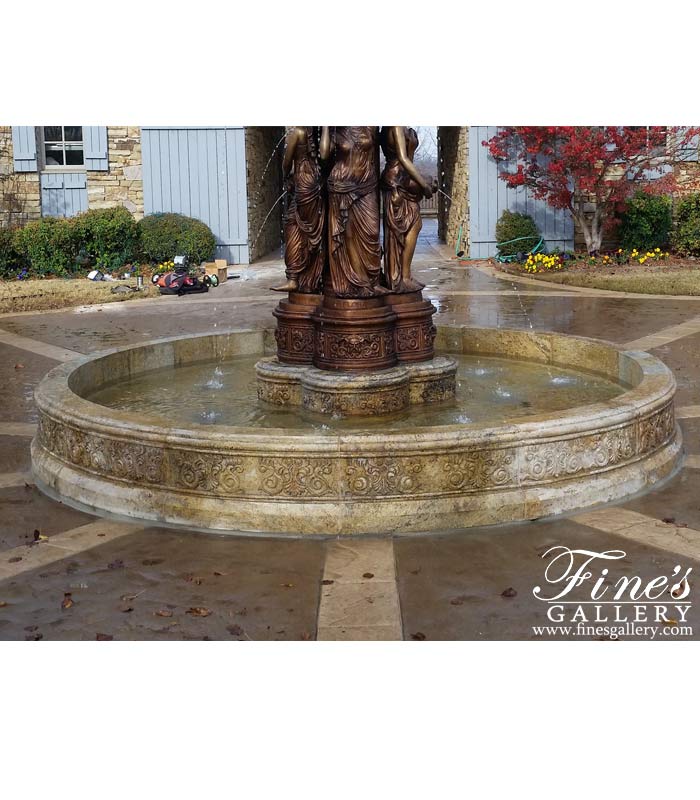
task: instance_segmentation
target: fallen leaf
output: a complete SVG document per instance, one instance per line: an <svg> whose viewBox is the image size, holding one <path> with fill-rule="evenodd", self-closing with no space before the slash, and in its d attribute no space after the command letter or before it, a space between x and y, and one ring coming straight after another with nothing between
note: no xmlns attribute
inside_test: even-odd
<svg viewBox="0 0 700 800"><path fill-rule="evenodd" d="M124 563L122 559L115 559L115 560L111 562L107 565L109 570L110 568L111 570L124 568Z"/></svg>
<svg viewBox="0 0 700 800"><path fill-rule="evenodd" d="M64 593L64 597L61 606L64 610L72 607L74 603L72 599L71 593Z"/></svg>
<svg viewBox="0 0 700 800"><path fill-rule="evenodd" d="M123 607L120 609L122 613L129 613L134 611L134 608L131 606L125 606L127 607Z"/></svg>
<svg viewBox="0 0 700 800"><path fill-rule="evenodd" d="M669 590L671 595L675 598L677 598L686 591L686 589L690 590L690 584L685 577L681 582L674 587Z"/></svg>
<svg viewBox="0 0 700 800"><path fill-rule="evenodd" d="M33 633L35 634L30 634L26 636L25 635L25 640L30 641L38 641L43 639L43 634L41 633Z"/></svg>
<svg viewBox="0 0 700 800"><path fill-rule="evenodd" d="M325 579L321 581L322 585L330 585L334 583L334 580L330 579Z"/></svg>
<svg viewBox="0 0 700 800"><path fill-rule="evenodd" d="M232 635L237 636L241 636L244 634L244 630L240 625L235 624L227 626L227 631Z"/></svg>
<svg viewBox="0 0 700 800"><path fill-rule="evenodd" d="M666 620L665 619L663 624L669 626L677 626L678 624L678 620L673 618L670 618Z"/></svg>
<svg viewBox="0 0 700 800"><path fill-rule="evenodd" d="M418 569L412 570L411 569L410 574L414 575L418 575L421 571L421 567L416 568Z"/></svg>
<svg viewBox="0 0 700 800"><path fill-rule="evenodd" d="M5 601L0 601L0 608L5 607L9 604Z"/></svg>
<svg viewBox="0 0 700 800"><path fill-rule="evenodd" d="M510 588L505 589L501 594L502 597L509 598L515 597L517 595L517 591L512 587L508 587Z"/></svg>
<svg viewBox="0 0 700 800"><path fill-rule="evenodd" d="M294 584L290 583L284 583L279 585L283 586L281 587L288 588L293 588Z"/></svg>
<svg viewBox="0 0 700 800"><path fill-rule="evenodd" d="M425 634L421 632L419 632L411 634L411 639L418 641L422 641L426 639L426 638Z"/></svg>
<svg viewBox="0 0 700 800"><path fill-rule="evenodd" d="M213 575L219 577L228 575L228 573L224 573L219 571L215 571L214 570Z"/></svg>
<svg viewBox="0 0 700 800"><path fill-rule="evenodd" d="M16 556L8 559L8 563L16 563L22 560L22 557L20 556Z"/></svg>
<svg viewBox="0 0 700 800"><path fill-rule="evenodd" d="M21 363L16 363L14 367L16 370L24 369L26 367Z"/></svg>
<svg viewBox="0 0 700 800"><path fill-rule="evenodd" d="M153 613L160 617L171 617L174 615L173 614L172 610L168 609L161 609Z"/></svg>
<svg viewBox="0 0 700 800"><path fill-rule="evenodd" d="M675 517L664 517L661 521L667 524L674 524L675 522Z"/></svg>
<svg viewBox="0 0 700 800"><path fill-rule="evenodd" d="M204 607L190 607L186 613L193 616L204 617L209 616L212 612L208 608Z"/></svg>
<svg viewBox="0 0 700 800"><path fill-rule="evenodd" d="M458 606L464 604L465 600L467 599L466 595L460 595L451 599L450 602L453 605Z"/></svg>
<svg viewBox="0 0 700 800"><path fill-rule="evenodd" d="M301 640L306 641L312 640L312 636L311 634L307 632L303 632L301 635Z"/></svg>
<svg viewBox="0 0 700 800"><path fill-rule="evenodd" d="M152 566L157 565L163 562L165 560L162 558L157 558L153 559L144 559L142 562L143 565L148 566Z"/></svg>
<svg viewBox="0 0 700 800"><path fill-rule="evenodd" d="M113 635L101 633L97 633L95 639L96 637L96 641L112 641L114 637L113 636Z"/></svg>
<svg viewBox="0 0 700 800"><path fill-rule="evenodd" d="M362 577L366 579L370 579L374 577L374 574L370 572L365 572Z"/></svg>

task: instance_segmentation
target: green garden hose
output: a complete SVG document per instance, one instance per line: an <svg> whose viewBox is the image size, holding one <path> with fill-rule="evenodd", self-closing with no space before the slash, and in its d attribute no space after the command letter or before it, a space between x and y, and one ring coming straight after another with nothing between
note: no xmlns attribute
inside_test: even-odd
<svg viewBox="0 0 700 800"><path fill-rule="evenodd" d="M538 239L538 237L533 235L528 236L518 237L517 238L498 243L498 247L524 240L531 240ZM512 255L508 256L502 255L496 255L495 260L501 263L509 263L517 259L517 255ZM529 251L529 254L533 255L539 252L543 248L544 240L540 235L536 245Z"/></svg>

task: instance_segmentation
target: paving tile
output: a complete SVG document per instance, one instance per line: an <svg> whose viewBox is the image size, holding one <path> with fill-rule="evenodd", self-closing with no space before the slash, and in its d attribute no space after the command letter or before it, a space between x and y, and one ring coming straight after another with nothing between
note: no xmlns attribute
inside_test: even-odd
<svg viewBox="0 0 700 800"><path fill-rule="evenodd" d="M324 571L324 579L345 583L366 583L370 581L377 581L394 580L395 572L393 546L390 538L383 539L352 539L341 541L335 541L328 544L326 560ZM367 579L365 575L373 576Z"/></svg>
<svg viewBox="0 0 700 800"><path fill-rule="evenodd" d="M57 361L0 343L0 408L2 408L2 422L34 423L37 418L33 400L34 389L47 372L57 366Z"/></svg>
<svg viewBox="0 0 700 800"><path fill-rule="evenodd" d="M356 627L364 628L376 626L393 627L396 632L399 618L398 598L394 581L372 581L371 584L341 583L322 587L318 624L319 628Z"/></svg>
<svg viewBox="0 0 700 800"><path fill-rule="evenodd" d="M0 489L0 552L5 550L32 542L34 538L34 531L38 529L40 533L49 537L94 521L95 517L76 510L62 503L53 500L45 496L33 485L28 486L22 485Z"/></svg>
<svg viewBox="0 0 700 800"><path fill-rule="evenodd" d="M547 549L556 545L593 550L597 552L620 549L626 553L625 558L614 562L614 575L629 577L638 575L645 581L662 574L670 575L679 559L678 555L580 525L567 518L491 529L481 529L434 537L404 537L395 541L400 601L405 639L418 638L429 640L535 640L543 638L533 631L533 626L547 625L546 605L533 594L534 586L543 585L547 559L541 558ZM700 604L694 604L689 623L693 626L693 639L700 639ZM681 562L698 573L700 561L684 558ZM515 589L515 596L505 597L501 594L507 589Z"/></svg>
<svg viewBox="0 0 700 800"><path fill-rule="evenodd" d="M18 436L5 436L0 434L0 472L12 473L17 472L31 472L30 438Z"/></svg>
<svg viewBox="0 0 700 800"><path fill-rule="evenodd" d="M0 613L0 639L20 639L40 633L44 639L93 640L99 632L118 639L145 640L217 639L230 641L314 639L325 543L315 540L237 538L151 528L132 533L86 550L66 553L62 559L12 577L0 577ZM65 592L71 592L73 604L68 610L60 608ZM26 627L38 626L36 631L24 632Z"/></svg>

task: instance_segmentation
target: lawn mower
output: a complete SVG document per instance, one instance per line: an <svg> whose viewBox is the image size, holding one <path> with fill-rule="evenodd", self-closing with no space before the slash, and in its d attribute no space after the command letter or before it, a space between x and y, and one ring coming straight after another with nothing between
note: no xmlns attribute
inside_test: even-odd
<svg viewBox="0 0 700 800"><path fill-rule="evenodd" d="M208 292L209 288L218 286L219 282L218 275L205 275L201 280L194 270L189 266L187 256L176 256L173 261L175 267L172 271L162 274L154 274L151 278L152 283L158 287L162 295L180 295L202 293Z"/></svg>

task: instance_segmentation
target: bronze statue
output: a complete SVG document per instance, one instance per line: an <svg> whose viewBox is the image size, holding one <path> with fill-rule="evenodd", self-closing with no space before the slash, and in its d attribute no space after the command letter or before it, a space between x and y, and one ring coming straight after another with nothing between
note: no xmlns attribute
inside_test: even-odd
<svg viewBox="0 0 700 800"><path fill-rule="evenodd" d="M418 138L414 128L399 126L382 127L381 136L381 146L386 159L386 165L381 178L384 212L384 280L387 287L394 293L412 292L420 290L425 286L411 278L411 264L422 225L420 203L422 197L432 197L432 188L418 171L413 163L413 157L418 145Z"/></svg>
<svg viewBox="0 0 700 800"><path fill-rule="evenodd" d="M288 193L288 203L284 223L286 283L272 289L281 292L297 291L303 293L315 293L319 291L324 261L324 242L325 206L322 189L322 179L315 133L312 127L292 127L288 133L283 163L283 171Z"/></svg>
<svg viewBox="0 0 700 800"><path fill-rule="evenodd" d="M375 126L340 126L333 128L333 133L327 126L322 129L320 152L322 160L330 160L330 171L327 182L328 196L328 239L331 293L339 298L365 298L378 296L387 292L380 284L381 262L379 202L378 191L379 159L378 130Z"/></svg>

